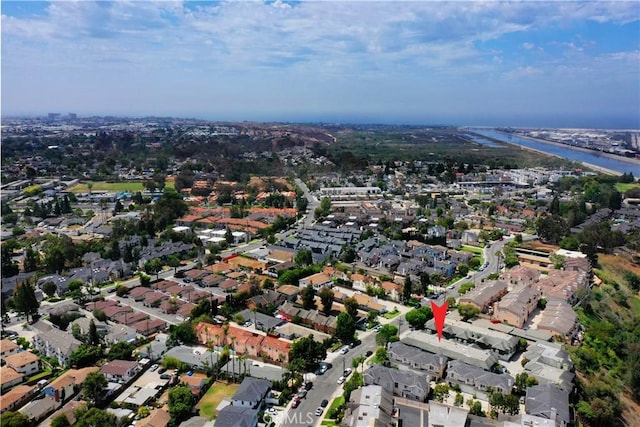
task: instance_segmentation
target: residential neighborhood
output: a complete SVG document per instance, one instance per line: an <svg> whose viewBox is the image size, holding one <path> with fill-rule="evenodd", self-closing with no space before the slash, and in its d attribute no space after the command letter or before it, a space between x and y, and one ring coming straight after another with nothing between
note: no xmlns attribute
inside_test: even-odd
<svg viewBox="0 0 640 427"><path fill-rule="evenodd" d="M465 167L418 161L375 162L342 174L322 168L329 159L313 155L318 167L304 176L253 174L231 178L217 166L194 173L194 159L175 160L161 171L113 164L121 182L145 185L134 191L98 189L95 171L70 179L50 175L45 157L27 156L10 172L25 179L3 184L3 210L14 223L3 228L1 412L31 425L83 425L85 417L96 416L112 425L254 427L260 425L423 426L589 425L588 397L579 376L608 363L594 348L611 332L589 335L599 307L636 307L638 276L609 268L607 262L630 265L638 259L635 239L624 240L621 230L638 226L639 205L593 173L573 169ZM568 227L578 180L619 195L620 207L610 208L611 199L595 198L580 208L581 222L572 216L578 231ZM274 152L280 164L299 165L304 157L294 148ZM258 129L239 125L225 128L227 137L252 134ZM145 140L161 130L130 124ZM440 325L431 307L446 305L448 312ZM620 314L625 329L634 323ZM301 141L312 137L300 129ZM195 129L188 121L180 129ZM617 357L620 368L628 360ZM110 130L117 141L120 131Z"/></svg>

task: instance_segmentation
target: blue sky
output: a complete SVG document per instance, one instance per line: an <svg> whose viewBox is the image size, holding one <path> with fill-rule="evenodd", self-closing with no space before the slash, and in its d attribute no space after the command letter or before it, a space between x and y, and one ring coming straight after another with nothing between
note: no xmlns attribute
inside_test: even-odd
<svg viewBox="0 0 640 427"><path fill-rule="evenodd" d="M86 1L2 1L2 115L76 112L82 115L168 115L219 120L373 122L387 123L629 128L640 129L640 1L589 2L520 2L348 1L253 1L207 2L158 1L96 2Z"/></svg>

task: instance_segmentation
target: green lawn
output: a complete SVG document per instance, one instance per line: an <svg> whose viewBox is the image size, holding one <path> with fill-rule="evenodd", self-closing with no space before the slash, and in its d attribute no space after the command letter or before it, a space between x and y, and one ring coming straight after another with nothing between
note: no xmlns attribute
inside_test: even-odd
<svg viewBox="0 0 640 427"><path fill-rule="evenodd" d="M127 181L123 182L113 182L97 181L92 183L92 191L102 191L125 192L143 192L144 187L142 182L131 182ZM74 186L69 190L75 193L85 193L89 191L88 182L83 182ZM173 182L168 182L165 184L167 188L174 188Z"/></svg>
<svg viewBox="0 0 640 427"><path fill-rule="evenodd" d="M333 413L338 407L342 406L345 402L344 396L340 395L334 399L329 407L325 412L325 414L324 419L322 423L324 426L324 422L330 420L329 415ZM327 424L330 425L334 425L332 424Z"/></svg>
<svg viewBox="0 0 640 427"><path fill-rule="evenodd" d="M638 188L640 188L640 184L636 183L617 183L616 182L615 187L619 192L623 193L631 189Z"/></svg>
<svg viewBox="0 0 640 427"><path fill-rule="evenodd" d="M231 398L239 387L239 384L227 384L223 382L215 382L209 389L196 406L200 411L200 415L210 420L214 419L217 415L216 408L225 397Z"/></svg>
<svg viewBox="0 0 640 427"><path fill-rule="evenodd" d="M470 252L476 254L480 254L480 256L483 252L482 248L475 247L473 246L463 245L461 248L462 251L465 251Z"/></svg>
<svg viewBox="0 0 640 427"><path fill-rule="evenodd" d="M396 310L382 314L383 317L387 319L392 319L396 317L400 314L400 311L396 309Z"/></svg>

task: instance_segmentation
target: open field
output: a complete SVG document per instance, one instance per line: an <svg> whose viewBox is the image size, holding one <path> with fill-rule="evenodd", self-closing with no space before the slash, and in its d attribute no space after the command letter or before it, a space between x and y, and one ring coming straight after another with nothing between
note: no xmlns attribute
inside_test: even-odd
<svg viewBox="0 0 640 427"><path fill-rule="evenodd" d="M92 183L92 191L101 191L124 192L143 192L144 187L142 182L132 182L128 181L122 182L111 182L97 181ZM70 191L76 193L85 193L89 192L88 183L90 182L82 182L70 188ZM172 189L174 185L173 182L167 182L165 186Z"/></svg>
<svg viewBox="0 0 640 427"><path fill-rule="evenodd" d="M216 408L224 398L231 398L239 387L239 384L229 384L222 382L215 382L209 389L196 406L200 411L200 415L210 420L214 419L217 415Z"/></svg>
<svg viewBox="0 0 640 427"><path fill-rule="evenodd" d="M636 183L617 183L616 182L615 187L619 192L623 193L627 191L632 189L636 189L640 188L640 184Z"/></svg>

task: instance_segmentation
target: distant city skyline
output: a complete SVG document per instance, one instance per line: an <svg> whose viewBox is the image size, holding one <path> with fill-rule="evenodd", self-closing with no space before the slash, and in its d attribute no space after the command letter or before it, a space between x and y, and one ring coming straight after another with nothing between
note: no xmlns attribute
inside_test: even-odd
<svg viewBox="0 0 640 427"><path fill-rule="evenodd" d="M275 1L264 2L146 1L113 2L71 1L2 1L2 115L46 115L50 112L90 115L191 117L219 121L262 121L421 124L447 124L481 126L615 128L640 129L640 1L589 2L395 2Z"/></svg>

